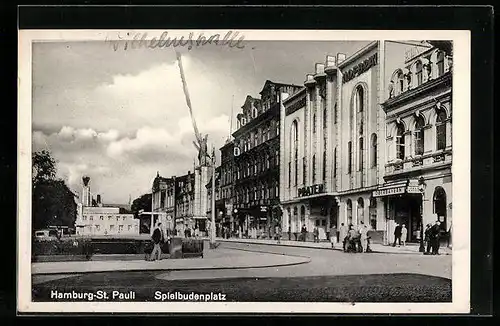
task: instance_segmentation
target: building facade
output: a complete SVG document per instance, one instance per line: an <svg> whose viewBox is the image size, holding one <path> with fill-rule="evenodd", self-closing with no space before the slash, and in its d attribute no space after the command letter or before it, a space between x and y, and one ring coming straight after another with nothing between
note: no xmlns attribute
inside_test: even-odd
<svg viewBox="0 0 500 326"><path fill-rule="evenodd" d="M228 140L220 149L221 155L221 160L219 177L220 181L220 198L218 204L221 213L222 211L221 222L221 226L228 228L232 236L237 228L234 217L233 198L234 158L234 143L232 140Z"/></svg>
<svg viewBox="0 0 500 326"><path fill-rule="evenodd" d="M384 181L385 167L385 143L386 115L380 104L385 101L386 81L396 68L404 63L404 53L410 48L422 45L410 42L394 42L374 41L350 56L340 53L335 56L327 55L324 63L317 63L313 74L307 75L303 88L285 101L281 114L282 128L280 139L282 157L280 167L281 200L284 210L282 229L287 232L290 239L295 239L303 225L308 230L307 237L312 239L312 231L317 226L320 239L327 239L330 226L340 227L342 223L356 225L362 222L370 228L370 235L373 242L383 242L387 232L384 201L372 195Z"/></svg>
<svg viewBox="0 0 500 326"><path fill-rule="evenodd" d="M146 224L148 225L148 229L152 232L152 230L157 223L161 223L161 226L165 234L170 234L173 230L175 226L176 207L175 194L176 177L167 178L161 177L158 172L153 182L152 191L152 213L150 217L145 219Z"/></svg>
<svg viewBox="0 0 500 326"><path fill-rule="evenodd" d="M386 208L388 242L393 240L393 234L396 223L405 224L408 229L408 241L419 241L426 224L439 221L443 232L448 235L452 225L452 105L452 56L432 46L422 51L414 51L406 56L405 64L394 71L390 79L389 93L382 106L386 114L386 142L387 160L385 164L384 183L373 195L383 200Z"/></svg>
<svg viewBox="0 0 500 326"><path fill-rule="evenodd" d="M139 235L139 219L135 219L133 214L123 213L123 209L119 207L110 207L103 204L101 199L101 195L97 195L94 202L90 190L89 177L83 177L83 184L81 200L83 201L77 204L77 216L75 222L76 235L89 236L112 236L135 235ZM96 203L93 207L92 202Z"/></svg>
<svg viewBox="0 0 500 326"><path fill-rule="evenodd" d="M268 236L274 224L273 214L279 207L280 137L280 115L283 101L289 96L301 88L301 86L271 82L267 80L260 93L260 98L247 97L242 107L242 112L237 115L237 130L233 133L234 141L234 164L233 179L234 183L233 200L233 213L235 214L239 233L254 237L261 237Z"/></svg>

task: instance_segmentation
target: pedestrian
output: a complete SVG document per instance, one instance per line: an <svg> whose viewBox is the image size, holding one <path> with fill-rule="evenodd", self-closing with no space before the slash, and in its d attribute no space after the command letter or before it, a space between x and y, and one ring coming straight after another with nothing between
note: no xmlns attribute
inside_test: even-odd
<svg viewBox="0 0 500 326"><path fill-rule="evenodd" d="M313 230L314 240L315 244L317 242L319 242L319 230L317 226L315 226Z"/></svg>
<svg viewBox="0 0 500 326"><path fill-rule="evenodd" d="M346 225L343 224L345 223L341 223L340 229L339 232L339 241L342 241L343 249L344 253L346 250L347 239L348 233L348 229Z"/></svg>
<svg viewBox="0 0 500 326"><path fill-rule="evenodd" d="M432 224L428 223L424 232L424 240L426 244L426 250L424 254L429 255L431 252L431 244L432 246L431 236L432 230L431 225Z"/></svg>
<svg viewBox="0 0 500 326"><path fill-rule="evenodd" d="M363 245L362 234L365 230L364 229L365 226L363 221L360 221L359 225L357 226L355 230L357 231L357 239L356 237L357 243L356 241L357 248L359 252L363 252L366 247L364 246Z"/></svg>
<svg viewBox="0 0 500 326"><path fill-rule="evenodd" d="M441 231L440 222L438 221L436 221L435 225L431 228L433 228L432 237L433 241L432 248L432 254L435 255L439 255L440 240L441 236Z"/></svg>
<svg viewBox="0 0 500 326"><path fill-rule="evenodd" d="M162 233L160 228L158 224L154 230L152 235L152 239L154 246L152 251L150 261L160 260L161 256L161 251Z"/></svg>
<svg viewBox="0 0 500 326"><path fill-rule="evenodd" d="M305 223L302 227L301 231L302 237L302 241L304 242L306 241L307 229Z"/></svg>
<svg viewBox="0 0 500 326"><path fill-rule="evenodd" d="M401 230L401 238L404 248L406 245L407 237L408 233L408 229L406 228L405 224L403 224Z"/></svg>
<svg viewBox="0 0 500 326"><path fill-rule="evenodd" d="M362 252L367 252L368 248L368 230L367 226L363 224L361 230L360 228L360 232L361 246Z"/></svg>
<svg viewBox="0 0 500 326"><path fill-rule="evenodd" d="M401 227L397 222L396 225L394 233L395 238L394 239L393 247L397 246L396 245L396 241L398 241L398 245L401 246L401 235L402 229Z"/></svg>
<svg viewBox="0 0 500 326"><path fill-rule="evenodd" d="M355 226L351 225L349 227L348 242L348 246L347 251L352 252L357 252L356 245L357 240L359 232L353 227Z"/></svg>
<svg viewBox="0 0 500 326"><path fill-rule="evenodd" d="M337 241L337 233L336 226L333 224L332 224L329 235L330 239L331 247L333 250L335 247L335 245Z"/></svg>
<svg viewBox="0 0 500 326"><path fill-rule="evenodd" d="M281 227L278 225L276 225L275 230L275 239L276 239L278 244L280 244L280 240L282 235L281 234Z"/></svg>

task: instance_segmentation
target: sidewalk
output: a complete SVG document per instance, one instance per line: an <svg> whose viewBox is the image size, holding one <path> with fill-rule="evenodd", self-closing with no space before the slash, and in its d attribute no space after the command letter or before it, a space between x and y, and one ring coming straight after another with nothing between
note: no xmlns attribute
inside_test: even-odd
<svg viewBox="0 0 500 326"><path fill-rule="evenodd" d="M260 244L264 244L278 246L300 247L304 248L325 249L332 250L330 242L323 241L318 243L297 241L281 240L279 245L276 240L264 239L257 239L231 238L229 239L217 238L217 241L230 243L232 242L237 243ZM399 246L393 247L389 245L375 244L370 244L372 251L376 253L405 254L409 254L424 255L419 252L419 244L407 244L407 247ZM442 247L440 249L440 255L451 255L452 251L450 248ZM342 250L342 243L337 243L334 250Z"/></svg>
<svg viewBox="0 0 500 326"><path fill-rule="evenodd" d="M132 260L98 261L84 261L50 262L32 263L31 271L33 275L62 274L74 274L104 272L129 271L152 271L156 270L169 271L196 270L215 270L228 269L259 268L298 265L310 262L310 259L305 257L291 256L279 254L250 252L238 251L237 255L229 251L231 250L217 249L217 255L213 257L177 259L165 259L158 261Z"/></svg>

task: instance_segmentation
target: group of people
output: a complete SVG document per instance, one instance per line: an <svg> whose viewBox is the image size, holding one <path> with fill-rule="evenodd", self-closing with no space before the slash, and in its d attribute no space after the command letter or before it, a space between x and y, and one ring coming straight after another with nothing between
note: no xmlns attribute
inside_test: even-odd
<svg viewBox="0 0 500 326"><path fill-rule="evenodd" d="M426 243L426 250L424 254L431 255L439 255L440 242L442 235L442 230L439 221L436 221L433 226L431 223L427 224L424 233L424 240Z"/></svg>
<svg viewBox="0 0 500 326"><path fill-rule="evenodd" d="M343 247L344 252L371 252L370 245L370 238L368 235L369 230L362 220L357 226L351 225L347 226L342 222L339 231L339 236L342 241ZM332 242L332 248L334 245Z"/></svg>

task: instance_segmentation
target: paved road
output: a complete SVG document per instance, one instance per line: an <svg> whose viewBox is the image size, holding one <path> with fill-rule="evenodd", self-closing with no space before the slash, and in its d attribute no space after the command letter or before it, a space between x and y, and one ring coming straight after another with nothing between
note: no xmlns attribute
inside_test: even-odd
<svg viewBox="0 0 500 326"><path fill-rule="evenodd" d="M94 273L67 278L55 279L48 279L33 286L33 301L47 300L51 290L84 292L101 290L108 291L125 291L134 290L138 301L155 301L154 295L155 291L189 293L193 291L197 293L224 292L228 301L318 301L343 302L451 302L451 256L421 256L397 254L349 254L336 251L302 248L279 247L266 245L231 244L222 244L223 249L234 254L244 251L260 251L311 257L311 263L294 266L273 268L214 271L201 271L163 272L159 271Z"/></svg>

